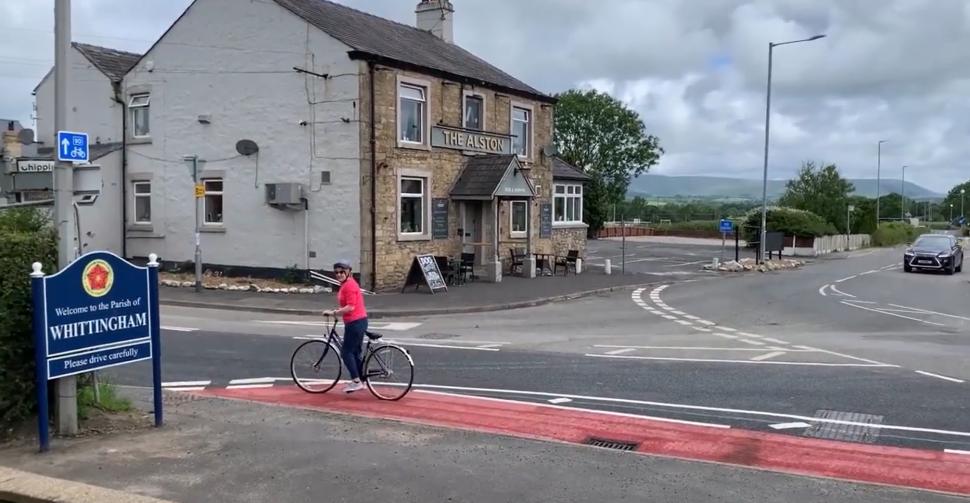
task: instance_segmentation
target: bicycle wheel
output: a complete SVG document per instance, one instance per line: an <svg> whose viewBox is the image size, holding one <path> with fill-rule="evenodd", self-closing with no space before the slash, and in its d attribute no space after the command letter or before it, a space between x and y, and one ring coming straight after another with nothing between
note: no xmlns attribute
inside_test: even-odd
<svg viewBox="0 0 970 503"><path fill-rule="evenodd" d="M409 392L413 384L414 370L413 360L408 352L402 348L392 345L382 345L370 351L365 362L364 369L367 385L372 394L379 399L392 401L401 399Z"/></svg>
<svg viewBox="0 0 970 503"><path fill-rule="evenodd" d="M306 392L313 393L325 393L335 386L340 378L342 370L341 360L338 352L334 346L323 340L310 340L297 347L292 356L290 368L292 377L296 385Z"/></svg>

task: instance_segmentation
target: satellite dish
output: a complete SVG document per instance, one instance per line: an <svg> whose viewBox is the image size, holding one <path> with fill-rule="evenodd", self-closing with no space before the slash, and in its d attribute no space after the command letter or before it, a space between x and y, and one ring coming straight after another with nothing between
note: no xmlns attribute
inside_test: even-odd
<svg viewBox="0 0 970 503"><path fill-rule="evenodd" d="M238 153L242 155L247 156L257 153L259 149L257 145L253 140L244 139L240 140L236 143L236 149Z"/></svg>
<svg viewBox="0 0 970 503"><path fill-rule="evenodd" d="M34 143L34 131L31 129L22 129L18 134L18 139L21 144L28 145Z"/></svg>

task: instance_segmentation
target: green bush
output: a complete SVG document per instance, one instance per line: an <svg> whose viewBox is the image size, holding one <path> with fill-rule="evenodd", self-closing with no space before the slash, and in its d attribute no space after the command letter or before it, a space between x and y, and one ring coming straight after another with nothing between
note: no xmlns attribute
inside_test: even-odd
<svg viewBox="0 0 970 503"><path fill-rule="evenodd" d="M834 226L815 214L807 211L783 207L768 207L766 218L767 232L784 232L786 236L793 236L810 238L838 234ZM743 222L742 237L749 242L756 242L759 238L758 234L761 221L761 209L757 208L752 210L747 213Z"/></svg>
<svg viewBox="0 0 970 503"><path fill-rule="evenodd" d="M717 231L719 227L718 221L710 220L692 220L694 221L673 222L669 224L655 224L658 230L671 231Z"/></svg>
<svg viewBox="0 0 970 503"><path fill-rule="evenodd" d="M23 420L35 410L34 389L34 354L30 279L31 263L38 261L44 264L45 272L52 272L56 267L56 245L54 231L46 225L47 219L39 212L29 212L18 210L0 211L0 428L5 428Z"/></svg>
<svg viewBox="0 0 970 503"><path fill-rule="evenodd" d="M878 228L872 235L872 244L875 246L894 246L911 242L921 235L931 231L926 227L916 227L904 222L885 222L880 224Z"/></svg>

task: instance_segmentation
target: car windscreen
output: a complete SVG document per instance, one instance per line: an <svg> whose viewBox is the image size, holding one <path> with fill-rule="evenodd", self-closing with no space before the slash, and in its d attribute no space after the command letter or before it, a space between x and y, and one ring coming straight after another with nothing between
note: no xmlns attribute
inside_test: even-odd
<svg viewBox="0 0 970 503"><path fill-rule="evenodd" d="M924 237L917 240L914 245L914 248L943 251L951 248L951 239L944 237Z"/></svg>

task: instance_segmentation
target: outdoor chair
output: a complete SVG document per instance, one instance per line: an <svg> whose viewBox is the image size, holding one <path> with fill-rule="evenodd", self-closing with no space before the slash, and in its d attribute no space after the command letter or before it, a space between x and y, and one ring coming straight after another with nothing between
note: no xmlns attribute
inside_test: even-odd
<svg viewBox="0 0 970 503"><path fill-rule="evenodd" d="M458 274L462 283L466 282L469 277L473 280L476 279L474 272L475 253L462 253L459 267Z"/></svg>
<svg viewBox="0 0 970 503"><path fill-rule="evenodd" d="M520 271L524 264L523 260L524 256L524 252L518 251L514 249L510 248L509 250L511 259L509 267L509 275L513 275L518 267Z"/></svg>
<svg viewBox="0 0 970 503"><path fill-rule="evenodd" d="M581 258L578 250L569 250L566 256L556 258L554 269L554 275L561 266L564 270L564 275L568 275L569 268L572 267L575 274L576 270L577 260Z"/></svg>

